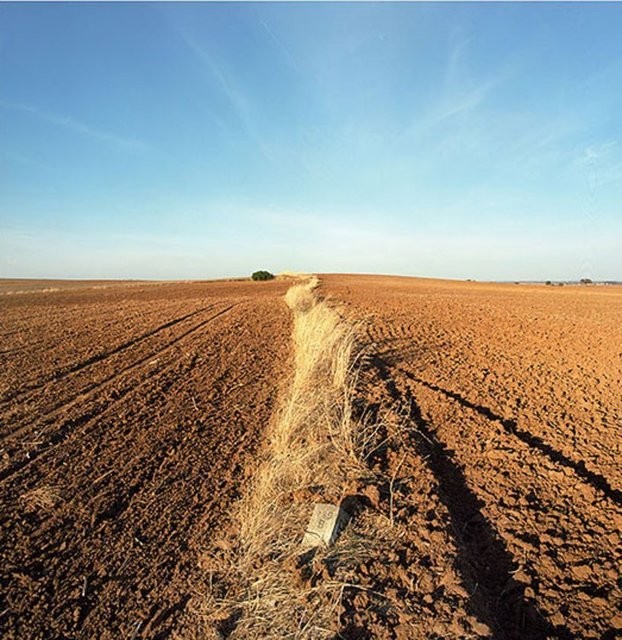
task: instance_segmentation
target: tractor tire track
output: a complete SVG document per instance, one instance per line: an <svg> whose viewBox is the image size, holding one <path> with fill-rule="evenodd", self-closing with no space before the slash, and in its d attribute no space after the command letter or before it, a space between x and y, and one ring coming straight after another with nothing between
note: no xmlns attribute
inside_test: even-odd
<svg viewBox="0 0 622 640"><path fill-rule="evenodd" d="M43 388L50 383L55 384L64 380L73 374L79 373L91 366L104 361L113 356L119 354L132 347L163 331L187 320L214 307L216 305L211 305L166 322L139 336L126 341L110 350L101 352L83 361L77 363L71 366L63 372L56 372L44 379L39 381L34 386L21 389L5 395L0 401L0 409L10 401L19 400L25 396Z"/></svg>
<svg viewBox="0 0 622 640"><path fill-rule="evenodd" d="M183 339L197 331L221 314L220 312L215 315L195 325L183 333L178 335L156 350L148 353L135 362L125 366L97 382L87 382L86 386L78 390L72 398L62 399L48 408L42 418L49 423L49 418L53 419L58 413L72 407L77 402L83 402L89 399L93 393L106 388L112 382L150 361L156 360ZM30 422L7 433L3 434L2 439L5 440L22 435L30 426ZM226 308L223 312L229 311L235 305ZM44 388L46 396L48 390ZM28 419L28 415L21 421ZM30 412L27 406L25 411ZM18 424L18 420L12 419Z"/></svg>
<svg viewBox="0 0 622 640"><path fill-rule="evenodd" d="M588 468L583 460L576 461L566 456L541 438L519 428L517 420L505 418L494 413L489 408L478 405L468 400L456 392L444 389L435 384L419 378L406 370L398 367L395 371L410 380L440 394L446 398L483 416L492 422L500 424L508 435L514 437L528 446L534 453L543 455L555 464L571 470L576 474L577 478L603 493L605 497L622 508L622 491L613 487L608 479L600 474Z"/></svg>
<svg viewBox="0 0 622 640"><path fill-rule="evenodd" d="M400 459L412 477L399 483L395 521L403 527L404 545L396 551L401 569L373 564L375 585L401 589L413 612L411 637L465 637L486 635L502 640L520 638L616 638L622 626L619 559L622 537L620 442L616 429L622 409L619 389L619 345L622 340L622 289L566 287L561 292L539 287L383 277L325 276L322 289L349 309L353 321L365 322L368 344L374 344L360 404L373 406L378 416L389 415L409 444L376 462L384 475L398 472ZM362 598L354 613L347 618L358 630L366 616ZM434 569L421 582L408 570L412 564ZM452 553L460 574L459 586L445 565ZM446 547L431 553L421 540ZM437 571L446 573L439 585Z"/></svg>
<svg viewBox="0 0 622 640"><path fill-rule="evenodd" d="M107 404L115 390L125 394L106 407L93 404L82 428L71 430L63 444L40 454L33 465L24 468L0 485L0 509L5 516L0 522L0 635L8 640L46 640L50 637L85 639L197 637L196 618L186 610L206 574L202 560L206 550L218 548L221 536L230 536L230 506L251 474L277 394L279 375L289 354L290 318L282 299L286 286L278 283L251 287L245 283L228 283L216 319L184 337L159 363L151 376L145 363L95 395ZM49 487L54 504L38 509L29 497ZM75 419L85 412L75 403L67 416L61 412L57 419ZM180 292L201 290L197 284L177 285Z"/></svg>
<svg viewBox="0 0 622 640"><path fill-rule="evenodd" d="M112 408L128 394L138 389L132 384L125 390L110 396L100 404L80 413L78 417L66 420L50 434L45 434L45 428L56 425L56 419L61 413L65 413L78 404L83 404L109 388L117 379L125 376L156 356L167 352L182 340L192 335L213 321L243 303L239 302L228 306L177 337L160 350L145 357L111 376L103 382L88 390L86 394L77 397L54 408L52 412L44 416L44 423L37 432L36 436L40 442L32 449L26 452L21 459L0 470L0 482L5 481L43 454L47 453L64 441L69 433L99 420L104 413ZM33 423L24 425L7 437L13 439L18 438L25 433L33 430ZM23 449L19 445L13 449L5 445L4 450L12 457ZM176 366L173 361L164 371ZM40 441L43 437L47 442Z"/></svg>

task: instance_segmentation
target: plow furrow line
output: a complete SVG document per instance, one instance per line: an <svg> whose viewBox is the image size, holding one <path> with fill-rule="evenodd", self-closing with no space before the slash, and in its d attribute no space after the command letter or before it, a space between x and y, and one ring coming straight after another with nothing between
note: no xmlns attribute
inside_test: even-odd
<svg viewBox="0 0 622 640"><path fill-rule="evenodd" d="M172 346L176 345L179 341L195 332L232 307L228 308L201 322L194 327L175 338L159 349L146 355L139 360L117 371L99 382L83 388L72 398L68 400L64 400L52 406L44 417L48 424L60 410L64 410L71 407L78 401L84 402L99 390L106 388L112 382L137 368L147 362L157 360L159 356L168 351ZM5 434L2 439L7 439L11 437L17 437L30 428L31 422L29 422L17 428L13 431Z"/></svg>
<svg viewBox="0 0 622 640"><path fill-rule="evenodd" d="M216 305L213 304L208 306L167 322L137 337L127 341L108 351L101 352L85 360L73 365L68 369L61 373L55 373L33 386L22 389L17 389L4 396L0 401L0 406L6 405L9 401L17 400L42 388L49 383L56 383L61 381L74 374L79 373L93 365L102 362L115 355L140 343L164 330L172 327L201 313L211 310Z"/></svg>
<svg viewBox="0 0 622 640"><path fill-rule="evenodd" d="M50 435L38 432L39 443L22 458L0 471L0 481L4 481L44 453L51 451L54 447L65 440L67 435L74 430L89 424L97 424L107 413L116 404L137 391L151 379L147 378L135 386L130 387L116 397L107 399L98 407L83 411L78 417L64 421L59 428ZM158 353L162 353L168 350L183 339L191 335L212 321L230 311L241 303L235 303L218 312L192 329L179 336ZM155 355L151 354L103 383L88 393L91 399L95 393L110 385L113 380L130 372ZM60 411L72 407L79 402L85 402L85 398L78 397L56 409L53 416L48 415L44 429L55 424L55 419ZM31 423L19 428L11 437L18 437L33 427ZM163 375L175 365L177 361L173 361L158 372L159 375Z"/></svg>
<svg viewBox="0 0 622 640"><path fill-rule="evenodd" d="M418 378L398 366L396 370L410 380L442 395L448 399L456 402L461 406L500 424L508 436L515 438L528 446L532 454L543 456L556 465L572 470L580 480L601 491L609 500L622 507L622 491L613 487L605 477L587 468L583 460L576 462L559 451L539 437L519 428L517 420L505 418L496 414L490 409L476 404L464 398L460 395Z"/></svg>

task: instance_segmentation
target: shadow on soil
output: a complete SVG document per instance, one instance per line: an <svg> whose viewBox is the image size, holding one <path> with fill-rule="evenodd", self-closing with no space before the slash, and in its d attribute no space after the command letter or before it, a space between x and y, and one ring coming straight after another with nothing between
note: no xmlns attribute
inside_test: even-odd
<svg viewBox="0 0 622 640"><path fill-rule="evenodd" d="M618 505L622 506L622 491L612 488L606 478L588 469L583 461L576 462L555 449L538 437L526 431L519 429L515 420L502 418L487 407L475 404L456 393L439 387L416 377L399 367L399 372L411 380L432 390L441 393L457 402L461 405L470 409L491 420L499 422L507 433L516 437L529 446L539 451L556 464L571 469L583 480L596 489L604 493L606 497Z"/></svg>
<svg viewBox="0 0 622 640"><path fill-rule="evenodd" d="M486 519L481 510L483 503L469 487L462 471L447 448L438 438L433 428L424 418L414 397L407 391L403 393L399 390L385 361L375 355L369 362L372 371L380 377L392 399L406 410L405 416L412 426L410 439L418 454L434 476L439 486L439 498L448 510L451 524L451 533L455 540L458 551L456 566L470 595L469 603L473 614L493 630L493 638L500 640L516 639L531 640L550 638L569 639L573 637L566 627L553 625L543 617L534 604L525 598L523 585L512 577L516 562L492 524Z"/></svg>

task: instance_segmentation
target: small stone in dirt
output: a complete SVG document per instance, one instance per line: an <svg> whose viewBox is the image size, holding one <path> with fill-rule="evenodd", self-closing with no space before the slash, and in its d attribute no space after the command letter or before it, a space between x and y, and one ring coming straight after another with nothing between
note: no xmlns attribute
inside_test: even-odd
<svg viewBox="0 0 622 640"><path fill-rule="evenodd" d="M420 591L426 594L434 592L435 586L434 581L429 573L425 573L419 578L418 584Z"/></svg>
<svg viewBox="0 0 622 640"><path fill-rule="evenodd" d="M380 499L380 494L378 488L374 485L370 485L365 488L363 492L369 499L373 506L377 509Z"/></svg>
<svg viewBox="0 0 622 640"><path fill-rule="evenodd" d="M491 630L489 626L477 620L471 618L469 621L473 630L477 635L485 637L491 635Z"/></svg>
<svg viewBox="0 0 622 640"><path fill-rule="evenodd" d="M461 621L455 616L451 623L450 632L456 637L463 637L467 635L467 631L464 627Z"/></svg>
<svg viewBox="0 0 622 640"><path fill-rule="evenodd" d="M518 570L514 575L514 579L519 582L527 585L531 583L531 578L525 571L521 570Z"/></svg>
<svg viewBox="0 0 622 640"><path fill-rule="evenodd" d="M590 577L591 571L590 567L586 565L580 565L572 567L571 571L574 577L578 579L584 580Z"/></svg>
<svg viewBox="0 0 622 640"><path fill-rule="evenodd" d="M614 629L617 630L622 630L622 614L616 614L609 622L610 626Z"/></svg>
<svg viewBox="0 0 622 640"><path fill-rule="evenodd" d="M445 623L438 621L436 622L435 622L432 628L432 632L437 635L444 636L446 635L447 627Z"/></svg>
<svg viewBox="0 0 622 640"><path fill-rule="evenodd" d="M565 618L559 611L552 615L550 619L551 623L555 626L562 626L565 622Z"/></svg>

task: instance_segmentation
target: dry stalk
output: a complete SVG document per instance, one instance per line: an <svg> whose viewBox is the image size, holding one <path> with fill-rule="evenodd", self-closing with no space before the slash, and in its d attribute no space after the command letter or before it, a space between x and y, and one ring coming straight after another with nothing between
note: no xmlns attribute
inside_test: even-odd
<svg viewBox="0 0 622 640"><path fill-rule="evenodd" d="M54 508L60 499L59 493L57 487L46 485L41 486L30 490L20 496L20 501L25 511L33 512L38 511L48 511Z"/></svg>
<svg viewBox="0 0 622 640"><path fill-rule="evenodd" d="M404 453L396 467L389 484L390 500L389 513L390 511L390 522L392 528L394 525L394 484L398 473L401 467L407 456L407 453Z"/></svg>
<svg viewBox="0 0 622 640"><path fill-rule="evenodd" d="M248 493L238 504L239 539L237 547L229 559L228 591L225 597L214 597L204 604L213 620L236 619L226 633L229 638L329 638L335 635L334 613L342 582L326 579L310 582L301 575L301 539L314 501L340 501L356 467L358 445L352 431L351 403L356 377L352 364L354 332L333 308L316 298L313 290L320 284L314 276L304 284L295 285L288 290L285 299L294 314L293 338L295 350L295 370L290 389L273 425L265 455ZM321 563L331 552L333 561L337 558L333 550L317 550L314 562ZM350 558L356 551L341 543L342 552Z"/></svg>
<svg viewBox="0 0 622 640"><path fill-rule="evenodd" d="M294 371L290 388L272 424L266 448L248 492L237 505L235 515L239 528L237 545L219 557L216 581L210 569L210 592L194 600L194 610L206 624L201 638L326 640L338 636L342 595L345 588L360 589L386 599L370 587L355 584L359 565L394 547L401 534L400 523L394 521L394 492L396 480L405 458L401 459L390 479L390 500L388 517L378 512L363 511L332 547L305 554L300 544L314 502L340 502L353 486L380 480L368 467L374 455L385 447L398 448L404 435L401 420L396 425L391 417L396 412L385 410L368 420L355 421L351 413L363 352L355 347L359 326L353 327L325 302L318 300L314 293L319 281L313 276L305 283L290 287L284 299L293 312Z"/></svg>

